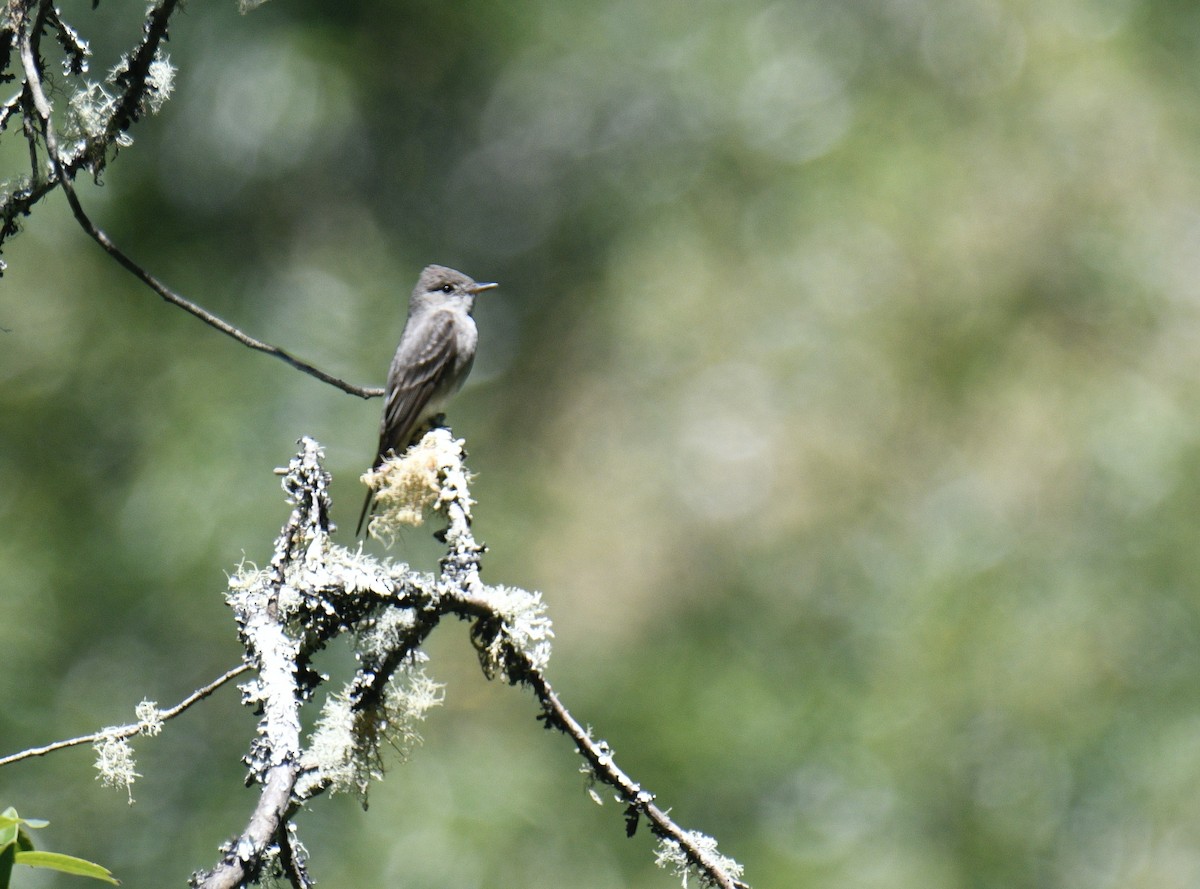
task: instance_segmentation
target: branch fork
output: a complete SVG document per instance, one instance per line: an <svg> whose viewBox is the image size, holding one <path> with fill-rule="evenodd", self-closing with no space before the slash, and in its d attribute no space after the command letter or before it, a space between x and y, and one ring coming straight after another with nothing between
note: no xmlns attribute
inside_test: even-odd
<svg viewBox="0 0 1200 889"><path fill-rule="evenodd" d="M740 865L719 854L712 838L680 828L655 802L655 798L619 768L607 743L594 739L561 702L545 675L553 631L540 595L511 587L485 585L479 576L483 548L471 533L471 499L461 443L442 427L428 433L422 445L438 454L434 504L448 524L441 536L447 547L437 578L398 563L384 563L331 542L329 482L319 445L307 437L283 473L283 487L293 508L277 540L272 561L265 570L244 566L231 580L228 596L255 678L243 684L244 701L261 715L256 736L246 757L250 782L260 787L257 803L242 833L225 844L216 867L192 876L195 889L235 887L275 874L304 889L311 885L292 818L312 798L326 792L357 791L364 799L369 783L382 775L381 743L385 738L404 753L420 740L414 725L440 700L440 688L423 674L421 644L444 615L472 620L472 637L486 674L531 689L540 706L542 721L572 738L591 780L611 786L624 804L627 834L643 819L659 840L657 861L722 889L743 889ZM355 638L359 669L342 690L331 692L310 665L314 653L343 634ZM323 693L324 701L318 726L306 743L301 736L300 710ZM389 514L386 507L379 516L386 530Z"/></svg>

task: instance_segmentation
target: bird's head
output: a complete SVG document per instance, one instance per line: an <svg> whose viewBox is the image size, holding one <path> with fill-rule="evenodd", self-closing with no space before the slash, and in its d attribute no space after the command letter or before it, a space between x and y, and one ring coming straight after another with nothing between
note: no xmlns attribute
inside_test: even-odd
<svg viewBox="0 0 1200 889"><path fill-rule="evenodd" d="M411 297L410 310L425 306L432 307L457 306L468 312L472 310L477 293L498 287L497 283L479 283L458 271L439 265L430 265L423 270Z"/></svg>

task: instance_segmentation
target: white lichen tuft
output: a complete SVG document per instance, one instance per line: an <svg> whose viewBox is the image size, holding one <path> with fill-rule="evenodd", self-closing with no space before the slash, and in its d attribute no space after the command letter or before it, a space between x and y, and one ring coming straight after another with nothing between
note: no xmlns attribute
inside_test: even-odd
<svg viewBox="0 0 1200 889"><path fill-rule="evenodd" d="M243 559L233 574L228 577L228 589L225 595L227 604L237 613L245 612L248 607L245 603L252 597L263 594L271 582L271 572L267 569L262 569L253 563Z"/></svg>
<svg viewBox="0 0 1200 889"><path fill-rule="evenodd" d="M104 164L104 156L110 147L124 148L133 144L132 137L123 129L114 132L114 118L120 104L119 95L127 90L123 79L128 76L130 60L124 55L117 64L109 70L106 79L108 86L92 81L85 81L69 100L69 113L64 123L64 135L71 143L71 153L89 158L92 166L97 172ZM138 104L138 112L142 114L157 114L173 92L176 69L167 56L157 54L148 67L143 89ZM80 64L78 74L86 72L86 64ZM86 53L86 44L80 43L81 50Z"/></svg>
<svg viewBox="0 0 1200 889"><path fill-rule="evenodd" d="M389 573L381 563L358 548L351 549L331 544L327 535L321 534L314 537L303 559L293 561L288 564L283 583L279 591L279 604L286 614L311 612L314 606L321 607L331 616L335 614L338 607L335 602L315 599L321 590L338 590L337 596L372 596L391 602L395 597L395 585Z"/></svg>
<svg viewBox="0 0 1200 889"><path fill-rule="evenodd" d="M384 598L391 598L394 594L394 584L389 574L378 560L363 552L361 548L351 549L339 546L330 546L321 563L330 576L329 580L341 586L347 594L354 595L368 593Z"/></svg>
<svg viewBox="0 0 1200 889"><path fill-rule="evenodd" d="M702 886L715 885L710 873L697 867L689 858L687 853L678 841L663 837L659 842L655 855L655 863L662 868L670 868L675 875L681 878L682 886L687 889L690 876L696 876ZM735 860L718 852L716 839L697 831L684 831L687 840L705 860L709 867L718 872L730 882L739 882L745 868Z"/></svg>
<svg viewBox="0 0 1200 889"><path fill-rule="evenodd" d="M443 504L454 501L462 510L469 521L471 514L471 507L475 502L469 495L469 487L474 477L465 467L464 439L454 439L448 430L443 428L434 428L425 437L434 439L430 446L438 455L441 483L437 508L441 509Z"/></svg>
<svg viewBox="0 0 1200 889"><path fill-rule="evenodd" d="M93 744L97 755L95 766L99 773L97 777L105 787L125 787L131 805L134 801L131 790L134 781L141 776L135 769L135 762L132 748L124 739L110 735L102 737Z"/></svg>
<svg viewBox="0 0 1200 889"><path fill-rule="evenodd" d="M302 763L303 767L315 770L314 781L328 781L332 793L354 790L363 795L371 780L382 777L382 766L378 759L377 734L378 722L373 715L354 713L350 699L344 693L329 696L326 701Z"/></svg>
<svg viewBox="0 0 1200 889"><path fill-rule="evenodd" d="M138 109L141 114L157 114L174 90L175 67L171 62L169 56L163 55L160 49L148 66L144 81L144 88L139 99ZM124 90L126 80L129 74L131 60L126 54L110 69L106 78L107 82Z"/></svg>
<svg viewBox="0 0 1200 889"><path fill-rule="evenodd" d="M554 636L551 619L546 615L546 607L540 593L502 585L485 587L488 601L497 617L501 618L502 630L487 645L483 652L490 674L507 677L504 667L506 645L524 653L533 669L540 671L547 666L551 652L551 640Z"/></svg>
<svg viewBox="0 0 1200 889"><path fill-rule="evenodd" d="M431 430L403 455L386 460L378 469L370 470L362 476L362 482L375 491L375 513L368 527L370 535L390 544L402 526L415 527L423 523L426 511L437 508L441 501L457 495L468 508L471 502L464 493L469 477L462 468L462 440L454 440L448 430L439 427Z"/></svg>
<svg viewBox="0 0 1200 889"><path fill-rule="evenodd" d="M229 589L234 593L247 590L258 585L267 572L251 561L244 557L228 580Z"/></svg>
<svg viewBox="0 0 1200 889"><path fill-rule="evenodd" d="M144 700L135 707L135 714L137 718L140 733L147 736L152 737L159 735L162 731L164 726L162 715L155 702Z"/></svg>
<svg viewBox="0 0 1200 889"><path fill-rule="evenodd" d="M302 761L304 768L314 770L312 782L328 782L331 793L355 791L364 800L371 781L383 777L381 745L385 741L405 759L422 740L416 727L425 717L429 709L442 703L443 687L428 677L420 668L408 667L402 682L394 681L387 686L381 706L372 710L355 710L347 694L332 695L327 699Z"/></svg>
<svg viewBox="0 0 1200 889"><path fill-rule="evenodd" d="M387 653L408 648L406 641L416 624L416 618L412 610L405 608L390 608L380 614L359 630L357 649L360 659L366 662L377 661ZM424 659L424 652L414 651L412 657Z"/></svg>
<svg viewBox="0 0 1200 889"><path fill-rule="evenodd" d="M425 719L428 711L444 703L444 685L435 681L419 668L409 668L404 688L398 688L393 684L389 689L388 709L396 721L392 738L399 740L404 755L422 743L422 738L416 730L416 725Z"/></svg>
<svg viewBox="0 0 1200 889"><path fill-rule="evenodd" d="M75 92L69 100L71 114L66 126L67 135L83 142L89 142L99 139L104 135L116 105L116 99L99 83L87 80L81 89ZM122 133L117 144L121 147L132 144L132 140Z"/></svg>
<svg viewBox="0 0 1200 889"><path fill-rule="evenodd" d="M156 56L149 66L146 81L146 89L141 102L141 109L152 114L157 114L173 92L176 68L170 61L169 56Z"/></svg>

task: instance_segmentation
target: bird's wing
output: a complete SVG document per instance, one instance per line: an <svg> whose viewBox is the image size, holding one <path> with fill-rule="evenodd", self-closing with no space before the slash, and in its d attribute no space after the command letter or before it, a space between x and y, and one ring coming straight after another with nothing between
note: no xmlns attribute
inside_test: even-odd
<svg viewBox="0 0 1200 889"><path fill-rule="evenodd" d="M381 420L380 441L375 466L380 466L388 451L400 452L409 445L415 427L429 403L447 384L448 379L454 372L457 357L457 334L455 317L449 312L440 312L428 320L419 333L419 340L398 349L389 372L386 402Z"/></svg>

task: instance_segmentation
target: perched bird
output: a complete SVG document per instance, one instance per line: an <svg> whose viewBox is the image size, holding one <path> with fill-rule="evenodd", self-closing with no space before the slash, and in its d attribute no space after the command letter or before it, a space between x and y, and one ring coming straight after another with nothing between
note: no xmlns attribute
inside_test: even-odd
<svg viewBox="0 0 1200 889"><path fill-rule="evenodd" d="M423 435L430 420L439 415L448 401L463 385L472 367L478 339L476 324L471 316L476 294L497 287L496 283L478 283L462 273L440 265L430 265L423 270L410 298L407 321L388 373L378 449L372 468L376 469L392 454L400 454ZM368 492L355 534L360 534L374 497L374 492Z"/></svg>

